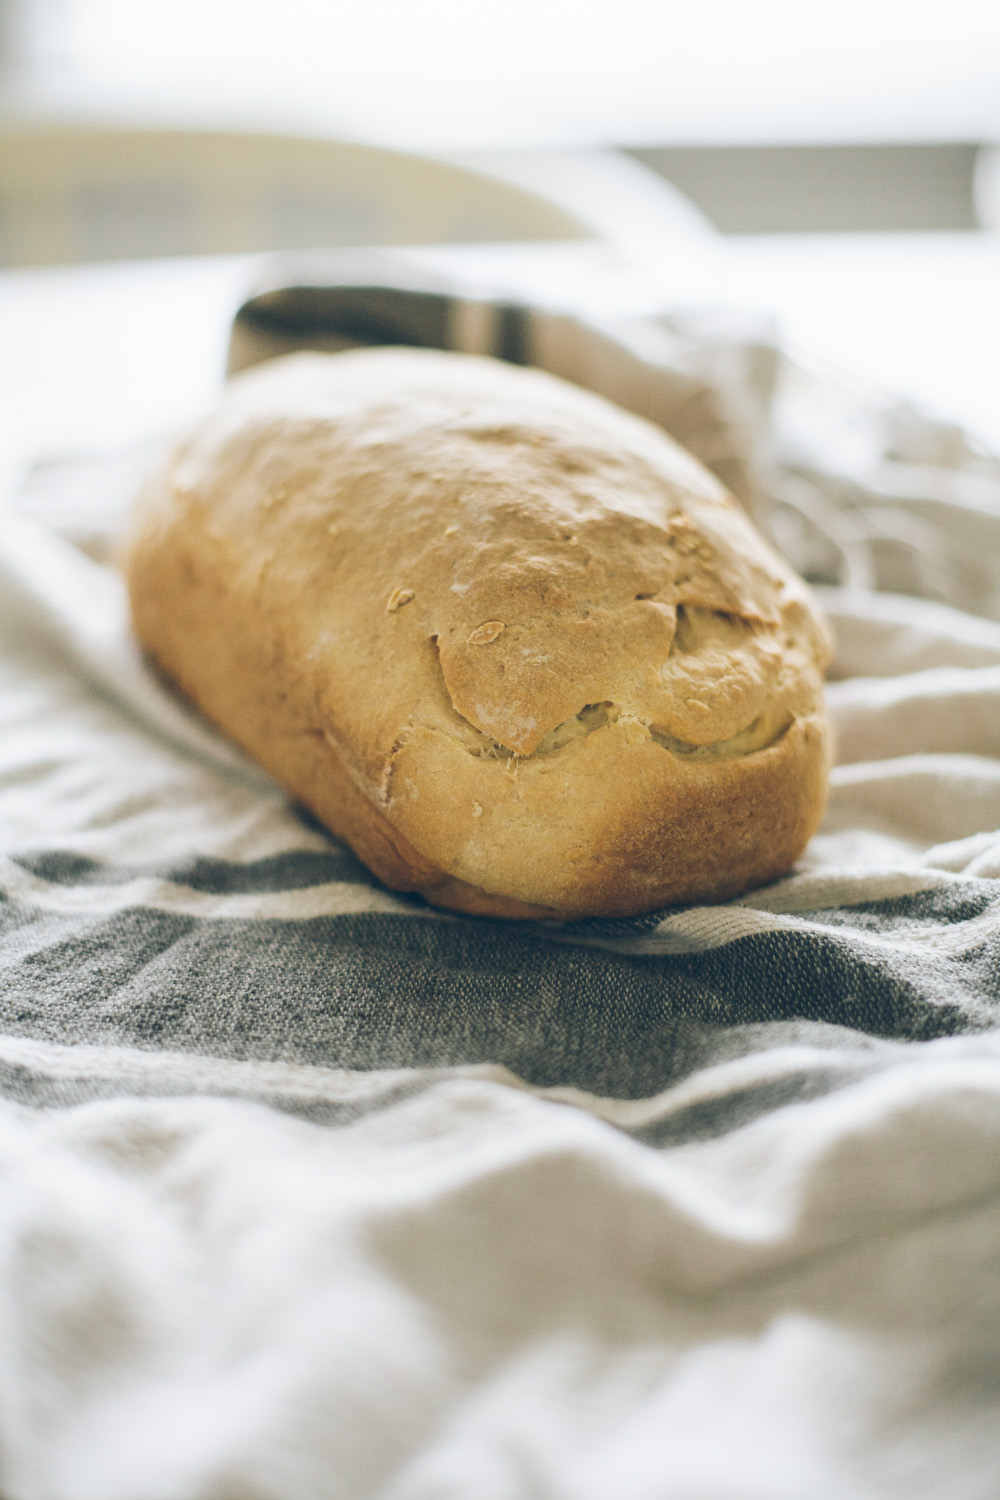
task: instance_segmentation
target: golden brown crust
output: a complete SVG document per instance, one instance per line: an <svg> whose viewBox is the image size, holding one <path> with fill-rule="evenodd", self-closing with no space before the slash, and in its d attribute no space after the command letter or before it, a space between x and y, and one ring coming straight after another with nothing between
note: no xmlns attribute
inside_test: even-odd
<svg viewBox="0 0 1000 1500"><path fill-rule="evenodd" d="M394 888L419 891L439 905L497 916L560 917L633 913L671 902L722 898L783 874L801 851L823 811L828 751L821 693L826 637L805 590L709 474L654 427L554 378L481 359L425 351L368 350L333 356L295 355L236 379L220 412L181 446L141 500L127 566L137 632L156 659L205 712L260 760Z"/></svg>

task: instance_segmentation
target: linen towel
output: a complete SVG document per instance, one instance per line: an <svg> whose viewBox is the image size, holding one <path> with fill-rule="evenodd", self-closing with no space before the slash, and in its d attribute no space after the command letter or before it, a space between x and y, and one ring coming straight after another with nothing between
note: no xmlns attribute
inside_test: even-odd
<svg viewBox="0 0 1000 1500"><path fill-rule="evenodd" d="M451 916L389 891L149 675L128 634L123 588L114 570L34 518L31 490L2 516L0 548L0 1493L8 1500L176 1500L263 1497L760 1500L988 1499L1000 1489L1000 1033L1000 464L948 427L826 381L771 347L721 338L674 314L626 331L547 309L499 309L484 305L436 326L507 330L494 352L529 357L545 324L567 375L606 387L617 359L616 395L674 428L695 408L706 448L820 590L839 642L830 697L841 750L825 825L789 878L724 906L673 909L632 920L529 926ZM365 342L371 305L344 328L314 275L312 319L285 340ZM416 319L408 288L387 275L381 297ZM66 512L95 477L65 469ZM247 313L238 321L233 363L249 362Z"/></svg>

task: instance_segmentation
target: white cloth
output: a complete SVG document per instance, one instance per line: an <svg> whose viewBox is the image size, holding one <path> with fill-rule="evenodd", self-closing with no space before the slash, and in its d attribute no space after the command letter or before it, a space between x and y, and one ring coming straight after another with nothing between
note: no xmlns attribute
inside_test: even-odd
<svg viewBox="0 0 1000 1500"><path fill-rule="evenodd" d="M417 1093L390 1095L399 1074L101 1044L88 1047L11 1033L0 1038L0 1066L58 1087L81 1073L107 1082L110 1097L74 1104L0 1104L0 1493L8 1500L526 1500L993 1500L1000 1488L1000 1039L990 1030L920 1042L871 1041L880 1066L866 1073L856 1044L829 1031L696 1068L652 1101L529 1085L499 1066L440 1068ZM0 835L3 851L59 849L117 867L193 855L247 861L325 846L271 784L161 693L127 641L121 586L110 572L31 522L5 514L0 542ZM1000 624L936 604L851 587L824 592L840 645L831 697L841 747L827 822L793 877L726 910L742 932L774 931L802 912L936 890L950 881L1000 879ZM241 900L250 915L367 900L374 911L397 898L352 886L273 896L209 895L151 875L65 887L7 859L2 871L8 901L38 918L14 934L17 961L47 952L39 932L75 906L95 919L135 908L230 917ZM654 1148L627 1132L738 1091L841 1062L853 1075L836 1090L775 1106L720 1135ZM648 951L688 951L718 940L697 911L672 914L644 941ZM980 539L960 505L935 517L953 558L985 574ZM269 1107L270 1100L358 1106L334 1127ZM960 931L970 952L1000 930L996 901ZM954 957L956 930L930 924L915 941Z"/></svg>

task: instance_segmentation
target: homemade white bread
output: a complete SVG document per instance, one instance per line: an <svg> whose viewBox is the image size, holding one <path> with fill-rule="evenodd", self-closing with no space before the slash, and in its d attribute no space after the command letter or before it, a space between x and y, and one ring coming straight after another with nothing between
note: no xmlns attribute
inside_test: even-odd
<svg viewBox="0 0 1000 1500"><path fill-rule="evenodd" d="M438 905L494 916L557 918L632 914L674 902L721 899L784 874L816 828L825 798L829 746L821 695L827 637L804 586L765 543L717 481L657 428L555 377L485 359L430 351L382 349L281 358L235 379L218 413L186 439L140 498L126 555L135 628L153 658L205 714L245 747L394 889L417 891Z"/></svg>

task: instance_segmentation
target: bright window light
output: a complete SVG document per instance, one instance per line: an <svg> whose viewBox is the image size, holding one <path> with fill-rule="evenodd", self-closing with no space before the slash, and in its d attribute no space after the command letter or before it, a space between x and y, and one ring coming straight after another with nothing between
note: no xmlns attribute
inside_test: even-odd
<svg viewBox="0 0 1000 1500"><path fill-rule="evenodd" d="M839 0L836 8L788 0L704 0L697 5L660 0L353 0L176 0L160 4L121 0L34 0L35 67L42 87L67 91L97 107L161 109L322 128L415 148L673 142L949 139L1000 139L1000 6L990 0Z"/></svg>

